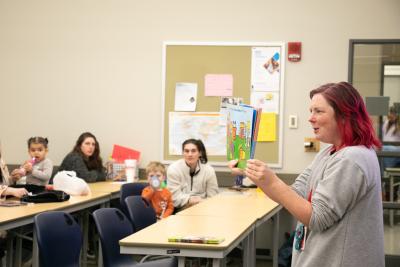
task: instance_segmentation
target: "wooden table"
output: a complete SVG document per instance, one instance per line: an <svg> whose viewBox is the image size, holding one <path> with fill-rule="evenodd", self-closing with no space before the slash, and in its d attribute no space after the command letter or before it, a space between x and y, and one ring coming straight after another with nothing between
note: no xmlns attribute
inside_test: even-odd
<svg viewBox="0 0 400 267"><path fill-rule="evenodd" d="M71 196L69 201L48 203L31 203L27 205L12 207L0 207L0 230L8 230L17 228L34 222L34 216L45 211L58 210L68 212L74 212L81 211L93 206L102 205L109 202L110 198L110 194L101 192L93 192L86 196ZM38 250L35 233L34 232L33 241L33 266L38 266ZM84 237L83 251L87 251L87 231L88 225L87 220L88 216L84 216L84 221L82 227L83 227ZM12 260L11 253L8 253L7 262L10 267L12 264ZM17 262L20 258L17 244ZM12 244L8 248L8 252L12 251ZM83 264L86 265L85 256L84 258Z"/></svg>
<svg viewBox="0 0 400 267"><path fill-rule="evenodd" d="M200 203L188 209L186 209L178 213L178 215L193 216L219 216L227 218L248 217L254 219L256 228L273 217L273 246L272 250L273 266L278 267L279 225L279 212L282 206L267 197L262 191L254 189L249 189L249 190L241 192L226 190L214 197ZM255 259L255 250L250 252ZM256 247L255 244L248 247Z"/></svg>
<svg viewBox="0 0 400 267"><path fill-rule="evenodd" d="M225 264L222 260L229 252L241 242L243 245L244 257L243 262L244 266L255 266L255 228L272 217L274 217L274 231L273 244L274 242L273 254L274 266L277 266L277 255L279 224L279 211L282 207L268 198L261 192L254 190L249 190L242 193L222 193L212 198L207 199L196 205L178 213L170 219L166 220L162 220L120 241L121 249L121 253L136 254L165 255L175 255L179 257L179 265L184 267L184 262L183 257L190 256L213 258L213 266L219 266ZM205 234L219 237L224 237L225 241L219 245L211 245L180 243L168 243L168 236L179 235L207 235Z"/></svg>
<svg viewBox="0 0 400 267"><path fill-rule="evenodd" d="M176 215L190 215L221 216L238 217L249 216L257 220L263 220L266 215L275 209L281 209L280 205L269 198L262 192L254 189L250 189L244 192L224 191L214 197L201 202L191 208L181 211Z"/></svg>
<svg viewBox="0 0 400 267"><path fill-rule="evenodd" d="M214 216L196 216L194 221L193 216L172 215L120 241L121 249L121 253L132 254L163 255L170 255L177 256L179 261L179 266L184 266L184 261L185 257L201 257L213 259L213 266L220 266L223 259L226 255L242 241L245 245L244 249L247 250L246 244L250 244L246 240L254 230L254 222L251 218L245 217L234 220L227 220L226 218ZM168 237L175 236L204 236L223 237L225 240L221 243L216 245L188 243L174 243L168 242ZM246 255L243 262L248 260Z"/></svg>
<svg viewBox="0 0 400 267"><path fill-rule="evenodd" d="M107 181L101 181L103 182L90 183L88 184L91 191L94 192L98 192L109 193L111 198L112 199L116 199L120 197L120 192L122 185L126 183L127 182Z"/></svg>

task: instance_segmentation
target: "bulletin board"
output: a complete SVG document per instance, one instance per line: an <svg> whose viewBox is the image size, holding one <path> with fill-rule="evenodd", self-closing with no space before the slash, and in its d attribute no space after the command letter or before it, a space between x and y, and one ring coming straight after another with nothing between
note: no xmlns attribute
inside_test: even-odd
<svg viewBox="0 0 400 267"><path fill-rule="evenodd" d="M162 115L162 161L167 164L182 158L182 154L170 153L170 137L175 133L170 133L170 113L176 113L175 108L175 92L177 83L192 83L197 84L197 95L195 112L199 113L204 112L213 112L217 113L220 111L221 97L215 96L206 96L204 92L205 82L205 76L209 74L228 74L233 76L233 86L232 97L242 97L245 104L250 104L251 93L255 90L252 84L252 60L254 61L254 49L261 48L273 48L280 52L279 87L276 92L279 96L278 109L276 113L276 123L275 127L276 131L275 140L267 142L257 142L255 157L268 163L270 167L278 168L282 168L283 122L284 78L285 48L284 43L232 43L220 42L216 43L188 42L164 42L163 47L163 73L162 96L163 100ZM226 155L208 155L209 163L215 166L226 166ZM206 145L207 152L209 150Z"/></svg>

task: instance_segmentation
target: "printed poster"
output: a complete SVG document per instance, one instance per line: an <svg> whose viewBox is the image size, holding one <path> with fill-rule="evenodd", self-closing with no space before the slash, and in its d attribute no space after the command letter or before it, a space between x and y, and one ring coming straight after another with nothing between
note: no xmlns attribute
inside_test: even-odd
<svg viewBox="0 0 400 267"><path fill-rule="evenodd" d="M281 58L280 47L252 47L251 72L251 85L252 91L279 91L280 87L280 74Z"/></svg>
<svg viewBox="0 0 400 267"><path fill-rule="evenodd" d="M189 138L201 139L205 146L208 155L213 155L226 156L226 119L225 123L221 123L221 114L218 112L169 112L169 155L182 155L182 143Z"/></svg>

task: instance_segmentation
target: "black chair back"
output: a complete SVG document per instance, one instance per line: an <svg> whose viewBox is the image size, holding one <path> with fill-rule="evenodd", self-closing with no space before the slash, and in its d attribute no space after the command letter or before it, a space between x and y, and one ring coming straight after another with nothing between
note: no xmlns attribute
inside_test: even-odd
<svg viewBox="0 0 400 267"><path fill-rule="evenodd" d="M74 266L79 267L80 252L82 245L82 232L80 226L70 214L60 211L50 211L41 213L35 216L34 221L34 225L36 233L39 251L39 262L41 267L52 267L56 266L61 267L70 267Z"/></svg>
<svg viewBox="0 0 400 267"><path fill-rule="evenodd" d="M127 210L125 201L126 197L131 196L141 196L143 189L149 184L145 183L126 183L121 186L120 195L120 203L122 212L129 218L129 215L128 210Z"/></svg>
<svg viewBox="0 0 400 267"><path fill-rule="evenodd" d="M103 260L103 264L105 267L118 266L127 266L132 265L136 262L133 259L132 255L122 254L120 253L119 240L120 240L133 233L133 229L131 223L125 215L119 210L115 208L103 208L97 210L93 212L93 217L98 231L102 249Z"/></svg>
<svg viewBox="0 0 400 267"><path fill-rule="evenodd" d="M177 262L176 258L167 258L140 263L135 262L132 255L124 254L120 253L119 239L120 240L133 233L133 229L131 223L125 215L119 210L115 208L102 208L93 212L93 217L97 227L100 239L102 249L103 261L103 267L126 267L130 266L141 267L177 267Z"/></svg>
<svg viewBox="0 0 400 267"><path fill-rule="evenodd" d="M157 220L156 214L153 208L150 203L148 203L145 199L140 196L128 196L125 200L128 212L135 232L140 230L156 222Z"/></svg>

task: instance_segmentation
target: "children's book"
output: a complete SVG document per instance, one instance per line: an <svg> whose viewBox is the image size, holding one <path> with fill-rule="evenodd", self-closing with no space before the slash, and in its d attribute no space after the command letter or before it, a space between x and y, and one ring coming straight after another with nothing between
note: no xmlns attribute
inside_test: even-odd
<svg viewBox="0 0 400 267"><path fill-rule="evenodd" d="M248 159L254 158L259 125L261 113L261 109L256 109L250 106L241 104L241 105L228 105L227 106L228 111L227 114L227 159L230 160L237 159L238 163L237 167L243 169L246 167L246 163Z"/></svg>
<svg viewBox="0 0 400 267"><path fill-rule="evenodd" d="M217 237L203 236L183 236L185 237L177 236L171 236L173 237L168 237L168 242L172 242L189 243L211 244L219 244L224 241L224 238Z"/></svg>

